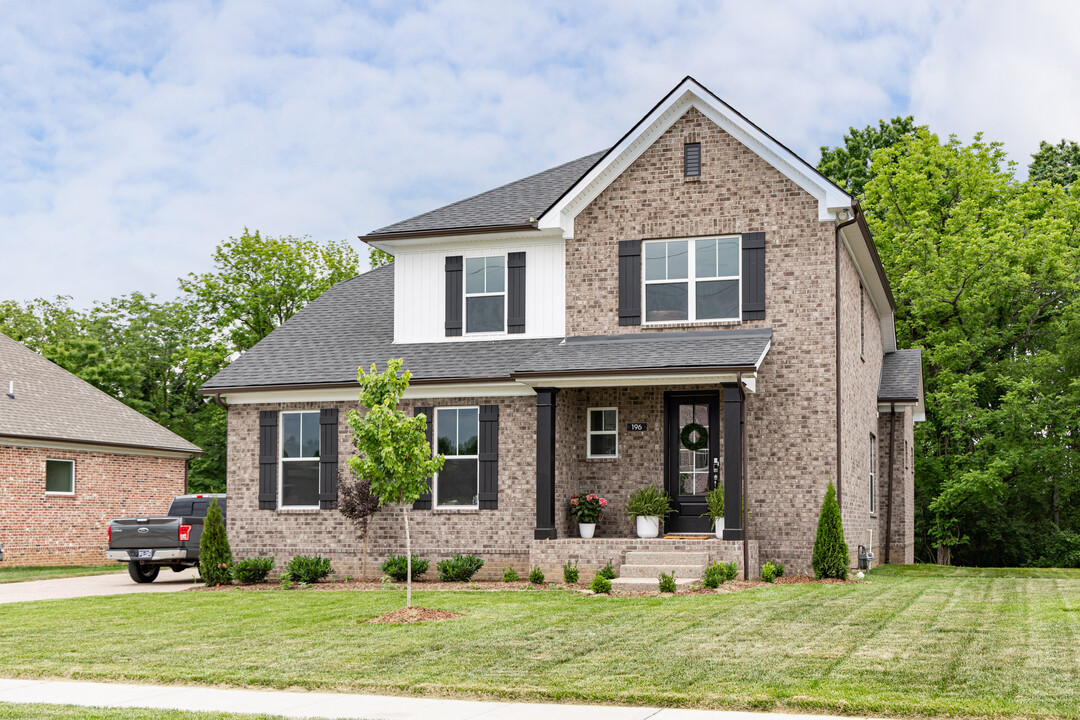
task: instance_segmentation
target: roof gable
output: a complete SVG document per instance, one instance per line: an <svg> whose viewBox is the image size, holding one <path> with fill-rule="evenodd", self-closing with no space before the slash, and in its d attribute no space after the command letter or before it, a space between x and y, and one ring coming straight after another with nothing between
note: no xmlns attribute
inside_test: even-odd
<svg viewBox="0 0 1080 720"><path fill-rule="evenodd" d="M813 167L692 78L688 76L660 102L541 215L537 223L539 229L561 228L566 237L573 237L575 217L650 146L690 109L694 108L818 200L820 221L835 220L837 210L851 210L852 198Z"/></svg>

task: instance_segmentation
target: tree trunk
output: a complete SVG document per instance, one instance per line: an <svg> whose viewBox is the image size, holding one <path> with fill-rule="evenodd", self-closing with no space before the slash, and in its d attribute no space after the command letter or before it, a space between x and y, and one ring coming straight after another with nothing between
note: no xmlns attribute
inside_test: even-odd
<svg viewBox="0 0 1080 720"><path fill-rule="evenodd" d="M937 564L946 566L951 564L951 547L940 544L937 547Z"/></svg>
<svg viewBox="0 0 1080 720"><path fill-rule="evenodd" d="M368 581L368 532L369 528L365 526L363 540L362 576L363 581Z"/></svg>
<svg viewBox="0 0 1080 720"><path fill-rule="evenodd" d="M407 585L406 608L411 607L411 581L412 583L411 542L408 515L408 506L406 503L403 508L405 524L406 544L407 572Z"/></svg>

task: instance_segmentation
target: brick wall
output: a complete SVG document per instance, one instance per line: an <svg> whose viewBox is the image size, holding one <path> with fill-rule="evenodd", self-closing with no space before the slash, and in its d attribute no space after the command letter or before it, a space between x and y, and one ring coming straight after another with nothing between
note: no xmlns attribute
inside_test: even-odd
<svg viewBox="0 0 1080 720"><path fill-rule="evenodd" d="M108 522L114 517L157 515L165 514L174 496L185 493L186 461L181 458L167 458L84 450L61 450L0 444L0 540L4 545L5 557L0 566L94 564L105 564ZM45 493L45 459L75 460L75 494L70 496Z"/></svg>
<svg viewBox="0 0 1080 720"><path fill-rule="evenodd" d="M895 417L895 434L891 435L893 416L889 411L881 413L878 423L879 471L878 484L879 496L882 500L878 514L879 530L881 534L880 552L876 551L875 563L885 561L886 511L885 499L888 495L889 463L893 462L892 522L890 548L890 562L896 564L910 564L914 562L914 481L913 458L913 412L911 408L898 408ZM893 440L892 455L889 446L890 436Z"/></svg>

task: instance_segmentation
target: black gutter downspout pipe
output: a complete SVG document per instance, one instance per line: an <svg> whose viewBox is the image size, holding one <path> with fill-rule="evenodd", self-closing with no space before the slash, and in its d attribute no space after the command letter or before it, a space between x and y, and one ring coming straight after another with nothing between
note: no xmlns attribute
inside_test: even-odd
<svg viewBox="0 0 1080 720"><path fill-rule="evenodd" d="M224 410L228 411L228 406L221 398L221 394L217 393L212 396L212 398L216 404Z"/></svg>
<svg viewBox="0 0 1080 720"><path fill-rule="evenodd" d="M742 533L744 580L750 580L748 543L749 539L748 526L749 511L748 506L748 495L746 467L747 458L746 451L747 436L746 427L746 398L742 378L742 372L737 372L737 383L740 393L740 472L742 503Z"/></svg>
<svg viewBox="0 0 1080 720"><path fill-rule="evenodd" d="M841 305L840 259L841 253L841 233L842 229L857 222L857 209L853 206L851 210L852 218L837 225L835 231L836 235L834 268L835 282L835 352L836 374L835 406L836 416L836 453L837 457L836 480L836 486L837 500L842 512L842 431L841 366L841 347L840 343L841 323L840 319Z"/></svg>
<svg viewBox="0 0 1080 720"><path fill-rule="evenodd" d="M890 436L889 463L886 520L886 534L884 558L885 564L889 564L891 560L892 510L893 504L893 490L895 439L895 401L890 404Z"/></svg>

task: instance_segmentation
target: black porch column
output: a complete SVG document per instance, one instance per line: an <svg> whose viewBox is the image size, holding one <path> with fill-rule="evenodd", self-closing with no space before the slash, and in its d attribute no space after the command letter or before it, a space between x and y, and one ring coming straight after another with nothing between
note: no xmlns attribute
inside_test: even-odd
<svg viewBox="0 0 1080 720"><path fill-rule="evenodd" d="M741 471L743 462L742 453L742 394L737 384L723 384L723 426L724 488L725 510L723 540L743 540Z"/></svg>
<svg viewBox="0 0 1080 720"><path fill-rule="evenodd" d="M559 388L536 388L537 402L537 419L536 436L537 442L536 465L536 525L534 539L557 539L557 533L555 515L555 452L556 430L556 396Z"/></svg>

